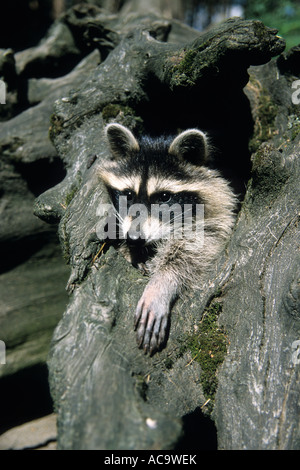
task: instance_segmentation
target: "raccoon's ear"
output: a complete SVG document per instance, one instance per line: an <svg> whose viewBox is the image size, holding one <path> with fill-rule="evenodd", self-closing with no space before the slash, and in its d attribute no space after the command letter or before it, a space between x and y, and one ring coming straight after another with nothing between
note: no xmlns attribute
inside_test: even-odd
<svg viewBox="0 0 300 470"><path fill-rule="evenodd" d="M137 141L131 131L124 126L116 123L113 123L106 126L105 131L109 144L112 154L116 159L121 158L128 157L131 153L139 150L139 145Z"/></svg>
<svg viewBox="0 0 300 470"><path fill-rule="evenodd" d="M207 137L203 132L197 129L189 129L179 134L175 139L174 139L169 148L169 153L179 158L186 160L195 165L200 165L205 163L207 157L208 151Z"/></svg>

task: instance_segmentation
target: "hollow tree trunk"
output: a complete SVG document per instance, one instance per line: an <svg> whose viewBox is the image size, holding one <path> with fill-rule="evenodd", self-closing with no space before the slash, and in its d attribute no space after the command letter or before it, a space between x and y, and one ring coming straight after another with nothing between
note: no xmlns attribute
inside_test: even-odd
<svg viewBox="0 0 300 470"><path fill-rule="evenodd" d="M220 449L299 449L299 365L292 361L294 342L300 338L299 296L297 246L299 242L299 109L291 102L291 84L293 72L293 54L259 67L284 50L283 40L260 22L231 19L204 34L180 44L167 41L171 24L152 16L127 23L122 16L112 20L95 15L93 19L99 47L103 49L102 30L110 41L105 60L96 68L79 88L56 102L50 130L54 144L67 169L67 174L62 183L44 193L36 201L35 214L47 221L59 221L59 232L63 248L71 267L69 286L72 291L68 307L54 334L49 361L51 389L58 413L59 447L63 449L167 449L179 446L183 427L181 418L200 409L215 421ZM168 343L165 349L153 357L146 356L137 348L133 328L133 311L147 281L112 248L100 256L102 245L96 236L97 208L105 200L105 193L97 178L97 168L109 155L102 128L110 121L117 121L139 132L163 133L191 127L199 127L209 132L219 152L219 167L241 193L250 178L234 233L209 280L174 306ZM252 166L250 170L249 140L252 135ZM209 332L204 328L208 322L211 326Z"/></svg>

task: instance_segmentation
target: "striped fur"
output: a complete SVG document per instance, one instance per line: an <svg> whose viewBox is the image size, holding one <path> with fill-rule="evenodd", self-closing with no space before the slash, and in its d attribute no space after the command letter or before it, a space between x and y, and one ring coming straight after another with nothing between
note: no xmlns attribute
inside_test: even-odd
<svg viewBox="0 0 300 470"><path fill-rule="evenodd" d="M172 303L187 287L198 287L214 261L223 248L231 233L235 219L236 199L227 181L222 178L218 172L205 166L209 153L209 146L206 134L196 129L189 129L174 137L160 137L156 139L147 137L137 140L130 130L119 124L114 123L107 126L105 130L108 143L111 153L111 159L99 169L99 175L105 184L112 201L117 211L121 194L129 199L129 205L142 204L147 214L142 220L139 237L131 237L130 230L136 219L130 213L118 223L124 240L121 250L130 261L139 267L146 268L151 277L138 304L135 314L135 323L138 345L151 354L162 348L166 341ZM172 224L163 224L161 217L154 217L151 211L153 204L166 204L170 207L192 207L192 211L200 204L204 204L204 219L197 220L193 211L193 218L204 238L195 236L195 225L184 232L182 238L176 236L175 217L173 213Z"/></svg>

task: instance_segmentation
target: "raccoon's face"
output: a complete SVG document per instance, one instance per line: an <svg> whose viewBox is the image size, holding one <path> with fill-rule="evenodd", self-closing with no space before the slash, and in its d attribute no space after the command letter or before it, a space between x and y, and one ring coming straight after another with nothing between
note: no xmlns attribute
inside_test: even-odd
<svg viewBox="0 0 300 470"><path fill-rule="evenodd" d="M204 202L199 186L205 178L201 171L197 171L205 161L207 154L207 143L205 135L200 131L196 129L187 130L175 138L163 138L153 139L145 136L138 142L130 131L122 125L116 124L111 124L106 127L106 133L111 151L112 159L105 164L100 170L100 174L106 186L113 204L117 212L119 221L120 238L124 238L130 246L140 247L157 243L160 240L172 237L183 238L185 226L190 225L197 214L198 207L202 207Z"/></svg>

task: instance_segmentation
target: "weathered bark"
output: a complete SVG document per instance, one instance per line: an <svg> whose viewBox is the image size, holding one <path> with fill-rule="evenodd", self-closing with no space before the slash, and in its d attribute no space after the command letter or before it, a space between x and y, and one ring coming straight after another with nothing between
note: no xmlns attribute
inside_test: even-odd
<svg viewBox="0 0 300 470"><path fill-rule="evenodd" d="M246 98L243 89L248 80L248 67L266 62L285 48L282 39L259 22L232 19L198 37L191 30L150 15L146 18L103 17L94 6L92 15L95 29L87 28L91 18L81 19L74 8L64 20L77 35L77 43L82 44L88 32L106 58L77 89L56 102L50 132L58 154L65 164L67 175L60 184L38 197L35 206L35 213L44 220L58 222L61 241L72 270L69 285L73 290L69 304L55 332L49 360L51 389L58 413L59 447L65 449L167 449L179 446L183 428L181 418L201 408L203 413L212 413L218 433L219 448L299 449L299 367L292 362L292 343L300 337L299 306L297 302L297 263L295 246L298 242L297 219L299 164L299 110L290 101L291 71L283 68L292 58L281 59L279 71L276 62L251 69ZM147 281L112 248L101 254L102 244L96 237L97 206L107 198L97 178L96 169L109 154L102 132L104 125L113 119L141 132L160 133L197 126L210 132L213 142L219 150L217 162L224 173L240 191L249 176L249 140L253 133L251 148L257 150L253 157L251 177L233 236L211 275L196 292L177 302L173 309L169 339L165 349L151 358L137 349L133 327L133 311ZM169 38L179 37L182 31L183 44L176 44ZM171 25L175 25L176 36L169 33ZM226 357L218 372L216 381L216 367Z"/></svg>
<svg viewBox="0 0 300 470"><path fill-rule="evenodd" d="M112 51L81 88L62 101L57 102L52 125L53 140L68 169L66 180L37 199L36 212L42 218L53 217L60 220L60 235L72 269L70 284L74 290L68 307L55 333L49 363L53 396L58 410L60 448L125 449L174 448L182 432L180 418L200 407L205 411L208 405L207 374L204 364L192 359L191 346L202 317L217 311L230 342L225 360L218 374L219 383L213 415L216 423L220 448L299 448L299 436L297 428L297 401L295 387L299 380L299 369L291 364L291 344L299 335L299 314L296 305L296 262L293 247L297 239L296 184L299 169L296 154L300 138L292 140L288 130L289 114L297 112L281 98L289 91L289 80L282 75L276 88L277 67L275 63L265 67L260 77L260 68L253 69L249 89L253 122L250 116L250 106L242 91L248 80L248 65L264 63L283 50L283 41L259 22L249 22L235 19L227 22L183 46L159 42L148 31L157 31L157 23L133 28ZM270 101L277 100L277 109L269 133L274 139L255 154L251 179L234 234L212 277L192 296L178 302L174 308L167 348L151 359L136 348L131 316L146 281L112 247L105 255L97 256L102 244L95 234L97 206L106 199L95 171L108 151L101 131L105 123L115 119L140 131L156 133L194 126L211 129L226 138L220 163L224 171L232 165L236 171L235 180L246 179L249 166L247 147L252 130L251 123L255 123L253 145L260 144L261 105L255 106L265 94Z"/></svg>
<svg viewBox="0 0 300 470"><path fill-rule="evenodd" d="M294 342L300 339L299 268L299 204L300 200L299 179L299 129L299 106L292 104L292 75L286 76L280 74L275 61L265 66L250 71L249 91L255 120L261 125L256 127L258 142L262 137L262 122L267 129L270 141L261 145L253 156L251 177L236 229L229 245L232 273L227 282L221 319L230 336L230 346L225 360L218 374L219 385L216 396L216 406L214 412L219 440L219 448L232 449L300 449L299 419L299 390L300 371ZM296 63L299 59L299 50L296 49L288 54ZM285 61L282 55L278 61L279 65ZM266 113L270 114L266 123Z"/></svg>
<svg viewBox="0 0 300 470"><path fill-rule="evenodd" d="M49 140L49 118L52 114L53 102L73 86L78 86L88 74L99 62L99 53L95 50L67 75L56 79L42 79L30 78L26 81L16 69L14 56L10 50L2 54L0 73L7 85L7 105L1 105L2 118L6 121L1 123L0 132L0 206L1 214L0 237L0 297L1 301L0 322L0 338L6 344L6 364L0 367L0 376L10 375L20 370L46 361L53 331L66 306L68 298L65 289L69 271L62 257L57 235L57 227L52 227L32 215L35 197L64 177L65 171L55 149Z"/></svg>

